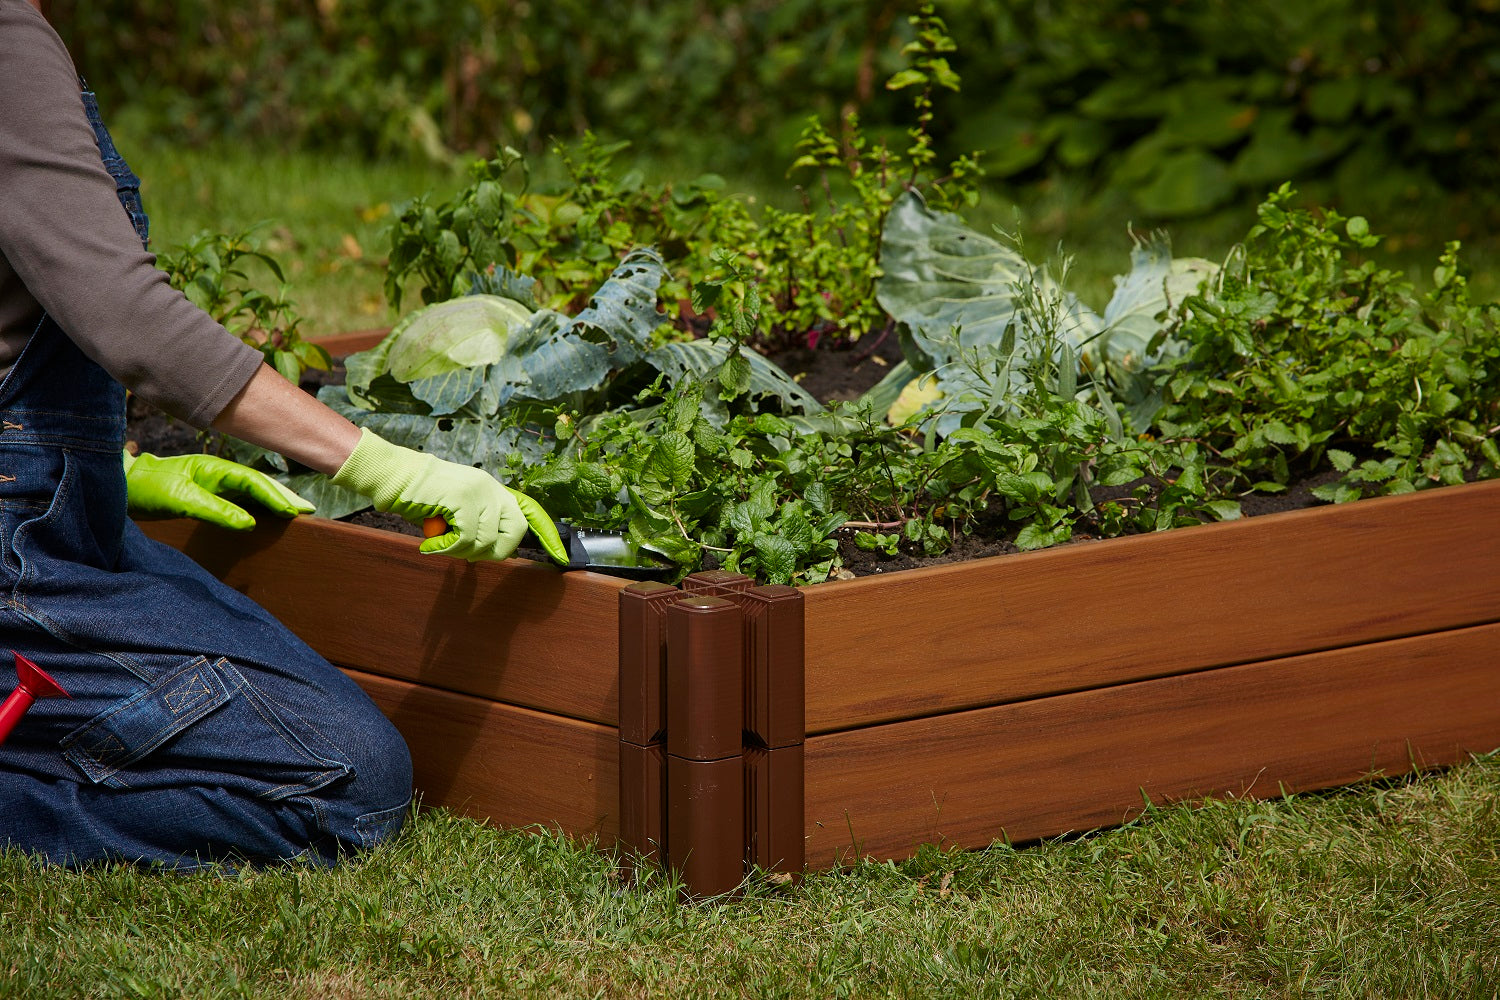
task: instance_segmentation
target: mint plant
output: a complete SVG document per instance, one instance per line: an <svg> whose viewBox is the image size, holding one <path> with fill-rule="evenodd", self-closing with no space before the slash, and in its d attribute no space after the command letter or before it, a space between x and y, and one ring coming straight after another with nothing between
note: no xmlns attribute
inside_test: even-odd
<svg viewBox="0 0 1500 1000"><path fill-rule="evenodd" d="M400 308L408 280L419 280L421 300L425 305L452 298L467 290L470 275L501 263L514 270L517 256L509 241L516 224L518 194L506 188L507 175L520 174L519 189L524 194L529 176L524 158L509 146L490 159L476 161L469 166L470 183L453 198L433 205L424 194L394 207L389 232L390 244L384 294L394 310Z"/></svg>
<svg viewBox="0 0 1500 1000"><path fill-rule="evenodd" d="M1215 286L1186 299L1170 333L1186 347L1181 355L1164 361L1155 377L1165 402L1156 421L1163 437L1196 442L1211 455L1210 475L1238 489L1276 490L1327 462L1345 475L1318 495L1329 500L1352 500L1368 491L1403 492L1434 484L1459 482L1472 473L1490 475L1500 466L1493 433L1500 420L1500 364L1495 339L1500 307L1470 303L1454 243L1439 259L1434 290L1419 296L1405 276L1360 258L1380 242L1364 218L1292 208L1293 191L1285 185L1259 206L1257 222Z"/></svg>
<svg viewBox="0 0 1500 1000"><path fill-rule="evenodd" d="M521 472L520 485L554 513L625 530L633 540L674 557L685 573L711 557L717 565L773 582L816 581L827 577L833 566L838 544L829 536L846 518L819 477L822 436L797 434L787 420L767 414L742 414L718 428L705 414L704 396L713 387L704 381L687 377L666 388L655 382L640 399L654 404L647 413L618 411L600 417L570 436L552 456Z"/></svg>
<svg viewBox="0 0 1500 1000"><path fill-rule="evenodd" d="M695 311L701 313L717 310L720 316L708 329L709 338L724 342L728 351L716 375L719 397L727 401L733 400L749 389L752 377L751 364L743 350L756 331L762 309L762 302L754 274L740 263L734 253L720 249L714 251L712 260L723 272L693 284L692 304Z"/></svg>

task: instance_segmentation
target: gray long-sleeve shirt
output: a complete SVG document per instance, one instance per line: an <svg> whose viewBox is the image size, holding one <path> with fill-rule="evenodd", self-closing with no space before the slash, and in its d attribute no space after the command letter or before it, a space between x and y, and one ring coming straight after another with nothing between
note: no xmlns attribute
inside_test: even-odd
<svg viewBox="0 0 1500 1000"><path fill-rule="evenodd" d="M9 371L46 310L84 353L140 397L200 428L208 425L249 380L263 360L260 352L239 340L173 288L142 245L116 195L115 183L104 167L81 101L77 72L60 38L26 0L0 0L0 374Z"/></svg>

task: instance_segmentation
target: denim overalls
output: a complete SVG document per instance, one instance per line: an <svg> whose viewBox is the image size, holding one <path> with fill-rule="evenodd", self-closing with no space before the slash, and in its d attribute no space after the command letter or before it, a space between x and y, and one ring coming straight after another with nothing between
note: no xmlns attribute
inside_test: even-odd
<svg viewBox="0 0 1500 1000"><path fill-rule="evenodd" d="M147 539L127 516L122 459L126 391L45 316L0 389L0 696L16 683L8 651L15 648L51 674L73 697L37 701L0 751L0 845L10 844L69 865L104 859L157 862L178 870L225 858L261 861L308 857L330 864L342 850L370 845L398 831L410 799L411 764L403 739L358 687L242 594L226 587L183 554ZM116 152L85 85L83 99L105 163L143 242L147 225L134 176Z"/></svg>

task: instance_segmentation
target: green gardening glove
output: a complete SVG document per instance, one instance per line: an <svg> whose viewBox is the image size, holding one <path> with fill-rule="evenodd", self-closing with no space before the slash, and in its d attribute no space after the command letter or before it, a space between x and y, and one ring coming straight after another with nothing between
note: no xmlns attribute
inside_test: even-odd
<svg viewBox="0 0 1500 1000"><path fill-rule="evenodd" d="M442 518L447 524L447 532L427 539L419 547L423 553L441 553L471 561L508 558L530 526L550 556L564 564L569 559L551 517L531 498L506 488L485 471L392 444L362 427L360 442L331 480L336 485L371 498L377 510L395 513L418 525L428 518Z"/></svg>
<svg viewBox="0 0 1500 1000"><path fill-rule="evenodd" d="M203 454L159 458L145 453L133 457L128 451L123 454L128 508L132 514L192 517L235 530L248 530L254 527L255 519L248 511L224 498L223 494L243 494L278 516L289 517L312 512L315 506L267 475L230 460Z"/></svg>

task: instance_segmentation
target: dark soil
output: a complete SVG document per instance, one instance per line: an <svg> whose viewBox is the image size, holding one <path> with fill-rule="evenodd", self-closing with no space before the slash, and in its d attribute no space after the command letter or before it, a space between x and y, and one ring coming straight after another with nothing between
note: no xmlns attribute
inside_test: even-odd
<svg viewBox="0 0 1500 1000"><path fill-rule="evenodd" d="M796 379L810 393L822 401L854 400L875 384L900 360L899 348L894 342L869 348L797 349L773 356L773 360ZM1021 551L1013 542L1014 527L998 508L975 522L969 535L958 533L948 552L932 557L903 542L902 551L893 556L861 549L853 542L853 529L839 543L844 566L840 577L868 575L956 562ZM217 434L196 431L132 397L128 414L127 438L137 450L157 454L181 454L214 449ZM1339 477L1331 470L1293 484L1280 494L1252 494L1240 500L1244 517L1321 505L1310 491ZM346 519L350 522L420 537L420 528L395 515L365 510ZM302 388L315 393L323 384L341 384L345 375L338 361L329 372L309 371L302 380ZM1075 531L1071 545L1099 539L1083 522ZM522 550L520 554L546 559L543 553ZM1098 500L1108 499L1103 490L1095 492ZM1129 494L1129 486L1117 488L1121 494Z"/></svg>
<svg viewBox="0 0 1500 1000"><path fill-rule="evenodd" d="M798 349L775 355L772 360L790 374L804 389L823 402L852 401L879 382L901 358L899 347L892 344L878 344L871 350L857 345L842 350L819 349Z"/></svg>

